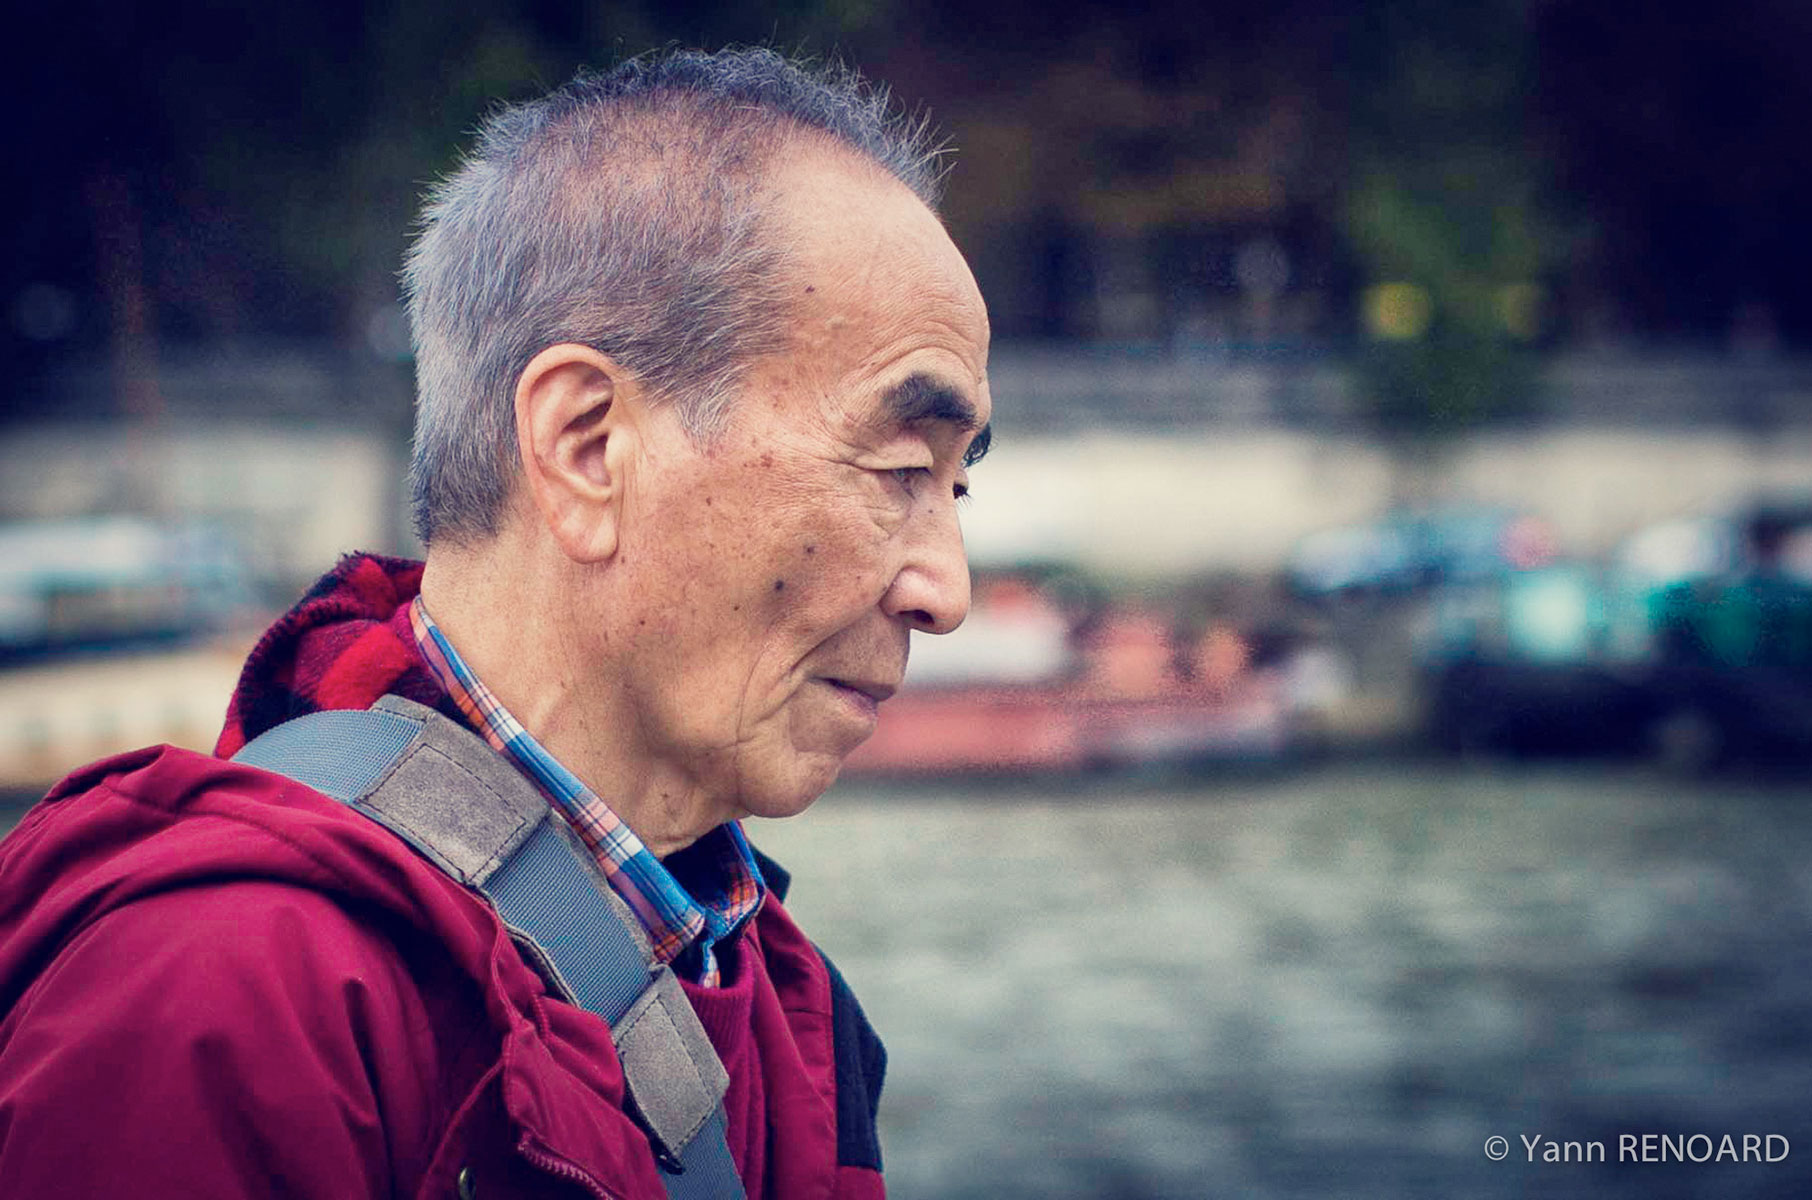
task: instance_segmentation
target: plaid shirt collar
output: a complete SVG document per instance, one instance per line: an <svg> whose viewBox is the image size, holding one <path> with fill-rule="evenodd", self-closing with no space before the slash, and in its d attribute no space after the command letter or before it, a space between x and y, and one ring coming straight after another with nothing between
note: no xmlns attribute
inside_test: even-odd
<svg viewBox="0 0 1812 1200"><path fill-rule="evenodd" d="M716 948L757 910L767 890L742 830L735 821L722 824L671 858L665 866L599 797L548 753L512 716L472 672L433 621L418 594L409 607L410 622L420 653L472 727L537 786L590 850L611 885L646 927L657 959L711 987L721 982Z"/></svg>

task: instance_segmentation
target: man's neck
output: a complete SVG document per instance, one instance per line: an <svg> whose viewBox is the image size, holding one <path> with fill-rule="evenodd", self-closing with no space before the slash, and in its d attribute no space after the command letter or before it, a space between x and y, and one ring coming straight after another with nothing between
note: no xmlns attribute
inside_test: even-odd
<svg viewBox="0 0 1812 1200"><path fill-rule="evenodd" d="M468 667L522 727L617 814L656 856L663 858L689 845L720 822L698 784L645 751L632 707L613 682L621 676L609 667L610 630L600 626L586 627L585 614L571 606L570 597L584 594L574 579L555 579L563 564L540 562L504 534L481 546L432 547L420 589L424 606Z"/></svg>

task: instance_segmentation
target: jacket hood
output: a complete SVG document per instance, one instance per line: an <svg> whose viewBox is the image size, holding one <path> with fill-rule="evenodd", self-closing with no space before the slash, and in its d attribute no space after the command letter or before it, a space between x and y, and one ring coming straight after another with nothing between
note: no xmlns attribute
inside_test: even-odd
<svg viewBox="0 0 1812 1200"><path fill-rule="evenodd" d="M230 757L256 736L285 721L323 709L364 709L388 692L436 708L458 721L460 714L420 657L409 622L408 605L421 588L422 562L367 554L347 555L265 632L244 665L215 749L217 757Z"/></svg>

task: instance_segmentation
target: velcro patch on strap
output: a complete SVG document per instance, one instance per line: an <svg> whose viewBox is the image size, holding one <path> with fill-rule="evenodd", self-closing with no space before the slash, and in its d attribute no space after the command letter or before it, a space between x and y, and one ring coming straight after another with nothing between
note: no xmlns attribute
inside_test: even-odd
<svg viewBox="0 0 1812 1200"><path fill-rule="evenodd" d="M612 1029L630 1094L647 1128L673 1154L677 1156L716 1111L728 1087L728 1077L696 1015L672 971L662 968L650 985Z"/></svg>

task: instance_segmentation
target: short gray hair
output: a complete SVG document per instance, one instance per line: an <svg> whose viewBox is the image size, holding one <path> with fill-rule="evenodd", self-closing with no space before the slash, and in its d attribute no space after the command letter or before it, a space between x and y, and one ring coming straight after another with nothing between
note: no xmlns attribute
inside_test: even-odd
<svg viewBox="0 0 1812 1200"><path fill-rule="evenodd" d="M677 404L686 429L701 438L720 425L749 361L785 347L784 248L770 232L763 179L775 153L801 135L827 137L873 162L936 210L940 155L923 120L896 114L887 93L841 65L807 66L763 48L717 52L669 51L625 61L607 73L584 73L548 96L495 111L479 129L475 146L454 173L431 189L402 274L417 362L417 407L410 481L416 529L422 540L493 534L517 472L513 393L522 370L540 350L563 341L588 345L614 358L659 400Z"/></svg>

